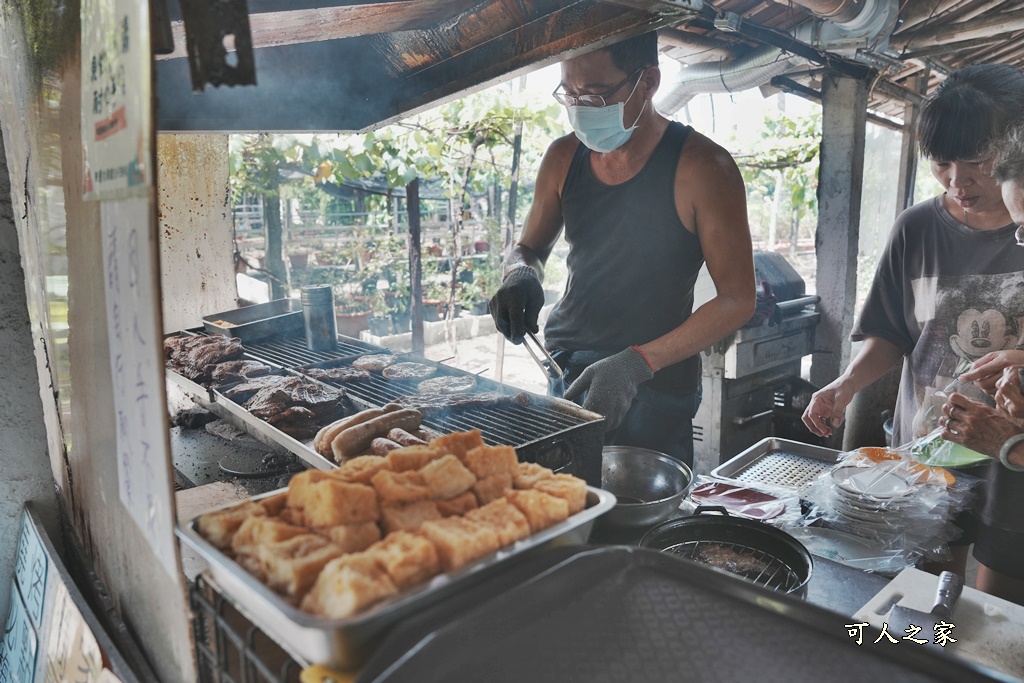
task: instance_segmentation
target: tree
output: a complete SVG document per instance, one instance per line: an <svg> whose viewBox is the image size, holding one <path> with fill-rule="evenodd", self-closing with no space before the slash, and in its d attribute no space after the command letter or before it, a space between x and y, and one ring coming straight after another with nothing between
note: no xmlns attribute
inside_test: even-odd
<svg viewBox="0 0 1024 683"><path fill-rule="evenodd" d="M782 112L766 114L761 131L761 139L750 154L738 156L737 160L748 189L748 195L762 200L751 204L753 209L771 199L772 209L767 227L769 248L773 246L776 222L785 212L787 189L790 221L790 256L795 257L800 223L806 216L817 215L817 175L821 125L820 110L809 115L794 118ZM760 229L764 229L763 212L758 210L757 215L761 218Z"/></svg>

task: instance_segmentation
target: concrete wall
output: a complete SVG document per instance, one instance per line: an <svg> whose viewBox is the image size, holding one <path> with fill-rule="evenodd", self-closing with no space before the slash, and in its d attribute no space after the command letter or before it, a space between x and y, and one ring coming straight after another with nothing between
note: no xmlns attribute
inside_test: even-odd
<svg viewBox="0 0 1024 683"><path fill-rule="evenodd" d="M0 293L0 374L4 380L4 389L0 394L0 469L3 473L4 489L0 499L0 575L0 615L7 615L21 512L25 502L34 502L36 510L48 518L48 531L55 532L57 503L47 450L47 444L30 320L27 307L25 281L11 197L11 186L2 134L0 134Z"/></svg>
<svg viewBox="0 0 1024 683"><path fill-rule="evenodd" d="M179 134L158 136L157 161L158 165L161 279L164 330L171 332L200 325L203 316L236 308L238 296L234 273L232 227L228 195L228 140L226 135Z"/></svg>

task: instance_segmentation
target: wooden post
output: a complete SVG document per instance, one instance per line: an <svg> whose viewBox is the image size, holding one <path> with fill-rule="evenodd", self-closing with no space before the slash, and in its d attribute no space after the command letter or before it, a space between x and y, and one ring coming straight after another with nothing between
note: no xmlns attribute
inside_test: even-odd
<svg viewBox="0 0 1024 683"><path fill-rule="evenodd" d="M420 205L418 191L419 182L418 178L414 178L406 187L406 199L408 215L409 241L410 313L412 340L412 352L422 355L425 349L422 300L422 263Z"/></svg>
<svg viewBox="0 0 1024 683"><path fill-rule="evenodd" d="M812 358L811 382L820 387L834 380L848 365L850 358L849 334L852 330L857 278L857 262L867 106L867 82L829 73L823 78L822 95L823 108L818 191L819 209L816 239L817 268L816 277L816 292L821 298L820 308L822 315L816 334L815 351ZM841 443L837 435L835 445Z"/></svg>
<svg viewBox="0 0 1024 683"><path fill-rule="evenodd" d="M899 176L897 188L896 213L897 215L914 203L914 191L918 161L918 152L916 141L920 111L920 106L909 100L904 107L904 125L902 135ZM928 74L927 69L923 75L914 76L908 86L916 92L920 92L927 88Z"/></svg>

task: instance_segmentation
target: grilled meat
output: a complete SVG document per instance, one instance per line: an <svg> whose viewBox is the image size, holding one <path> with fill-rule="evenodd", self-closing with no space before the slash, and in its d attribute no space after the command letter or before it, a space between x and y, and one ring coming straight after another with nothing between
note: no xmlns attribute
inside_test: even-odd
<svg viewBox="0 0 1024 683"><path fill-rule="evenodd" d="M384 377L393 380L423 379L434 375L437 371L436 367L419 363L407 362L403 362L390 365L381 371Z"/></svg>
<svg viewBox="0 0 1024 683"><path fill-rule="evenodd" d="M345 409L344 392L296 377L287 377L278 382L261 389L245 403L245 407L255 416L266 421L280 430L297 438L305 438L315 435L319 427L336 419L342 415Z"/></svg>
<svg viewBox="0 0 1024 683"><path fill-rule="evenodd" d="M417 391L421 394L452 394L470 392L476 387L476 377L469 375L462 376L444 376L427 379L419 383Z"/></svg>
<svg viewBox="0 0 1024 683"><path fill-rule="evenodd" d="M311 368L300 370L305 374L317 380L339 382L364 381L368 380L372 377L367 370L353 367L335 367L333 368Z"/></svg>
<svg viewBox="0 0 1024 683"><path fill-rule="evenodd" d="M523 392L513 395L503 394L495 392L477 392L473 393L431 394L399 397L395 402L407 408L414 408L431 416L442 414L450 410L472 407L499 407L528 406L530 402L529 396Z"/></svg>
<svg viewBox="0 0 1024 683"><path fill-rule="evenodd" d="M165 365L180 374L200 383L208 383L215 366L221 363L237 359L243 355L244 349L240 339L221 335L208 335L210 336L170 337L164 340Z"/></svg>
<svg viewBox="0 0 1024 683"><path fill-rule="evenodd" d="M224 385L266 375L274 369L258 361L244 360L235 360L217 364L212 370L211 377L214 385Z"/></svg>
<svg viewBox="0 0 1024 683"><path fill-rule="evenodd" d="M359 357L352 362L352 367L379 372L385 368L397 362L397 358L390 354L370 354Z"/></svg>
<svg viewBox="0 0 1024 683"><path fill-rule="evenodd" d="M708 543L700 547L693 555L693 559L711 567L746 576L754 579L766 570L768 564L765 560L749 553L716 543Z"/></svg>
<svg viewBox="0 0 1024 683"><path fill-rule="evenodd" d="M244 403L253 397L256 393L265 388L275 386L285 381L288 377L280 375L265 375L251 378L241 383L221 390L224 396L239 403Z"/></svg>

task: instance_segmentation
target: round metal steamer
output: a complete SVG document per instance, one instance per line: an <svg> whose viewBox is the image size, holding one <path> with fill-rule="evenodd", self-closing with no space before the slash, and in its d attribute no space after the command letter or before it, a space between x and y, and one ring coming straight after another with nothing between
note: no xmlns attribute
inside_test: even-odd
<svg viewBox="0 0 1024 683"><path fill-rule="evenodd" d="M648 527L666 519L678 508L692 486L693 478L691 470L684 464L656 451L628 446L605 446L602 451L601 488L616 495L618 501L613 509L600 518L600 523L620 527Z"/></svg>
<svg viewBox="0 0 1024 683"><path fill-rule="evenodd" d="M782 592L803 596L812 572L813 562L810 553L801 543L787 533L764 523L730 516L722 506L699 506L693 516L670 520L651 529L641 539L640 546L670 553L719 570L728 572L757 584ZM708 560L717 553L729 560L721 567ZM722 512L723 516L704 514L710 511Z"/></svg>

